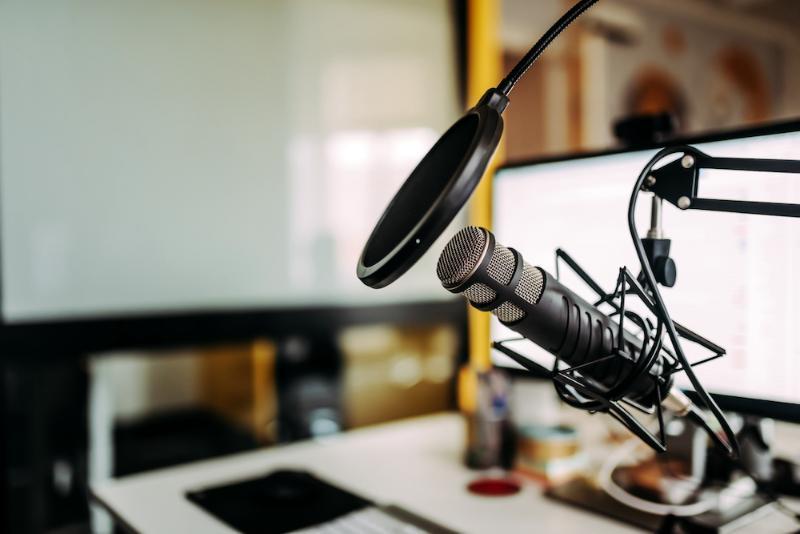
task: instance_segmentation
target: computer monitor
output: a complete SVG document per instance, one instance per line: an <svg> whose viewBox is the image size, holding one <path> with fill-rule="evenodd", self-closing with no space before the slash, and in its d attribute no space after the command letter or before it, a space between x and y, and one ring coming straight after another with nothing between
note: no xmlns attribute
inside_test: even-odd
<svg viewBox="0 0 800 534"><path fill-rule="evenodd" d="M432 321L461 304L442 289L433 273L437 254L428 253L402 283L375 293L354 276L358 255L383 207L442 131L460 114L453 20L449 2L401 3L199 2L188 13L178 0L141 5L80 0L68 3L0 2L0 349L5 354L79 354L123 347L229 341L310 329L312 321L324 329L344 321L417 319L419 308L432 309ZM387 98L425 92L412 106L386 108ZM371 31L375 22L392 20L392 33ZM377 71L402 74L403 85L388 75L373 75ZM442 79L432 89L429 82L431 71Z"/></svg>
<svg viewBox="0 0 800 534"><path fill-rule="evenodd" d="M699 211L681 211L664 202L663 229L672 242L671 255L679 268L675 286L661 291L674 319L727 349L727 356L695 368L701 381L725 409L800 422L800 297L800 219ZM518 249L527 262L555 274L555 250L562 247L608 292L613 289L621 266L626 266L636 275L640 269L627 224L627 208L635 180L657 148L637 150L620 150L525 162L502 167L495 176L493 202L493 231L499 243ZM704 197L800 203L800 179L797 175L724 171L702 171L699 193ZM690 144L712 156L800 159L800 122L710 138L690 140ZM545 365L552 365L552 356L532 343L520 340L509 347ZM596 295L568 268L561 268L561 279L566 285L589 300ZM642 194L636 215L638 228L643 234L650 227L649 194ZM495 341L519 336L492 317L491 334ZM496 350L492 359L497 366L514 368L518 365ZM691 361L707 355L688 342L683 345ZM676 374L676 384L688 388L688 381L682 373Z"/></svg>

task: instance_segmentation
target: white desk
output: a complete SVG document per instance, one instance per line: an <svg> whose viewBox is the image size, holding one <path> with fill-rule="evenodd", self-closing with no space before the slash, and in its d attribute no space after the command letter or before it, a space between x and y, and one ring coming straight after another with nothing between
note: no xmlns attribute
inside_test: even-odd
<svg viewBox="0 0 800 534"><path fill-rule="evenodd" d="M109 481L93 487L95 497L133 530L145 533L229 533L234 531L184 498L186 491L249 478L281 468L305 469L326 480L382 504L394 504L456 531L468 533L558 532L564 534L590 532L594 534L640 532L621 523L547 499L541 495L541 488L532 482L526 483L522 491L511 497L480 497L468 493L464 486L477 475L463 466L464 423L458 414L443 414L362 429L320 441L306 442L236 455ZM768 531L787 532L793 529L792 522L779 516Z"/></svg>

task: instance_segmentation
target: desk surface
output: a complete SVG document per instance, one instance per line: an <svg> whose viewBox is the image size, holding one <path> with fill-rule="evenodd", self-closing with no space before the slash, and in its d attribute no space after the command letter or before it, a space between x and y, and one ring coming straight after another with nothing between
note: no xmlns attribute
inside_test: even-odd
<svg viewBox="0 0 800 534"><path fill-rule="evenodd" d="M272 448L108 481L93 487L94 496L130 528L143 533L181 532L206 533L229 533L234 531L184 498L187 491L253 477L281 468L305 469L328 481L382 504L394 504L457 531L466 533L513 532L608 533L640 532L623 524L544 498L540 487L532 482L527 482L519 494L509 497L478 497L467 492L465 487L477 474L465 468L461 460L465 430L462 418L455 414L443 414L377 426L319 440ZM775 527L786 532L787 522L781 522Z"/></svg>

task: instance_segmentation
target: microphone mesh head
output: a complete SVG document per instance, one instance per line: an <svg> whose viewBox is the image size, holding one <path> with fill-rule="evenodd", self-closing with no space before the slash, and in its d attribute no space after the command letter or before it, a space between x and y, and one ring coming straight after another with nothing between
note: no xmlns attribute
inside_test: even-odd
<svg viewBox="0 0 800 534"><path fill-rule="evenodd" d="M494 300L497 295L494 290L482 283L474 283L465 289L463 293L471 302L478 304L486 304Z"/></svg>
<svg viewBox="0 0 800 534"><path fill-rule="evenodd" d="M487 266L487 273L490 278L504 285L511 281L515 267L515 258L512 252L504 246L495 244L494 250ZM497 294L493 289L482 283L474 283L464 290L464 295L471 301L478 304L485 304L491 302L496 298Z"/></svg>
<svg viewBox="0 0 800 534"><path fill-rule="evenodd" d="M527 302L533 304L539 303L544 287L544 278L540 269L529 265L525 262L524 267L519 283L515 289L515 294Z"/></svg>
<svg viewBox="0 0 800 534"><path fill-rule="evenodd" d="M473 226L467 226L456 234L448 243L441 254L437 264L437 275L442 283L447 286L453 286L464 280L477 266L481 259L487 239L485 231L481 228Z"/></svg>
<svg viewBox="0 0 800 534"><path fill-rule="evenodd" d="M526 316L525 312L516 305L506 301L492 311L492 313L496 315L501 322L506 323L516 322Z"/></svg>
<svg viewBox="0 0 800 534"><path fill-rule="evenodd" d="M493 253L487 268L488 275L494 280L504 285L509 283L516 267L516 262L514 254L507 248L496 243Z"/></svg>
<svg viewBox="0 0 800 534"><path fill-rule="evenodd" d="M486 245L488 231L470 225L457 233L446 246L440 257L437 267L437 274L445 287L463 283L474 271L483 258L483 252ZM498 283L505 285L510 282L516 267L515 255L507 248L496 243L486 268L489 278ZM542 294L544 280L541 271L537 268L524 263L519 282L514 293L530 304L537 304ZM496 291L484 283L477 282L468 286L462 293L474 304L488 304L497 298ZM502 302L492 312L504 323L515 322L525 317L526 313L518 306L509 302Z"/></svg>

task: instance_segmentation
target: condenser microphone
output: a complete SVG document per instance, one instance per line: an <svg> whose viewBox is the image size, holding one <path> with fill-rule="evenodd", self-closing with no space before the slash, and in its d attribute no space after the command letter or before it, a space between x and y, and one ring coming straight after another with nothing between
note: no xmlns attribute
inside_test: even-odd
<svg viewBox="0 0 800 534"><path fill-rule="evenodd" d="M643 341L627 330L620 330L618 323L562 284L544 269L526 263L519 252L496 243L493 234L484 228L469 226L457 233L445 247L437 263L437 274L444 287L454 293L464 295L475 308L492 313L505 325L573 367L582 366L581 375L597 389L609 393L629 376L637 361ZM663 399L662 405L681 415L690 409L691 403L684 394L672 386L671 372L661 356L647 372L625 387L624 400L646 409L653 409L658 399ZM624 347L621 357L609 358L618 346ZM623 343L618 343L621 334Z"/></svg>

